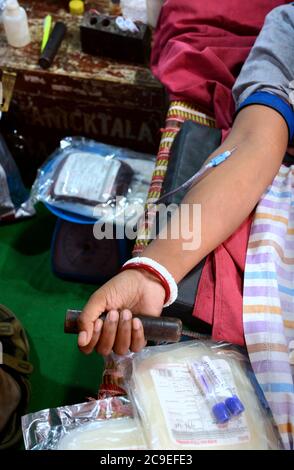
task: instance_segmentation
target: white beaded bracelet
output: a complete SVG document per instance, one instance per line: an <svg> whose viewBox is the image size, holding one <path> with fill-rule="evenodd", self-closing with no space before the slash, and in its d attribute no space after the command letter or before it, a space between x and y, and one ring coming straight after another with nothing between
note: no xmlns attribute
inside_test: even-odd
<svg viewBox="0 0 294 470"><path fill-rule="evenodd" d="M134 268L142 266L142 269L144 269L144 266L151 268L153 273L158 275L158 279L162 282L164 277L164 284L162 284L167 293L166 285L167 283L169 290L169 298L165 300L163 307L167 307L171 305L177 299L178 293L178 288L176 282L173 277L166 268L159 263L150 258L146 257L136 257L129 260L122 266L122 270L125 270L128 266L131 270L132 266Z"/></svg>

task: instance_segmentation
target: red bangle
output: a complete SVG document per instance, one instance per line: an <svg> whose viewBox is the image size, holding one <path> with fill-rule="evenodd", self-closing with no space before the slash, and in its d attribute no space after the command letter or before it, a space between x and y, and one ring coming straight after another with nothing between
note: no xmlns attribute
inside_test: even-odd
<svg viewBox="0 0 294 470"><path fill-rule="evenodd" d="M162 274L154 268L146 264L142 263L138 263L134 262L135 263L130 263L125 266L121 268L120 272L130 269L142 269L150 273L155 276L159 280L165 291L165 298L164 303L166 303L169 301L171 294L170 287L168 282Z"/></svg>

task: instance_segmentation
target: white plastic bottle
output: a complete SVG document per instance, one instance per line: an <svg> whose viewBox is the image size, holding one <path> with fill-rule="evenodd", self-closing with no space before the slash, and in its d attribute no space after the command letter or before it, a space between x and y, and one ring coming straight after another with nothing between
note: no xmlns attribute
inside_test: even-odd
<svg viewBox="0 0 294 470"><path fill-rule="evenodd" d="M6 35L7 40L10 45L16 47L24 47L31 42L26 11L19 5L17 0L8 0L5 8L3 14L3 23Z"/></svg>

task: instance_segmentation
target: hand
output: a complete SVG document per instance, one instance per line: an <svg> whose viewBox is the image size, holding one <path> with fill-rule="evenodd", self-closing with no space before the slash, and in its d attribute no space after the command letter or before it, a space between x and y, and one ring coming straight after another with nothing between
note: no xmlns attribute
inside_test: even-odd
<svg viewBox="0 0 294 470"><path fill-rule="evenodd" d="M103 355L108 355L112 350L118 354L125 354L129 349L135 352L140 351L146 344L142 323L138 318L132 318L132 312L152 316L160 316L163 307L165 296L165 290L157 279L150 274L142 270L133 269L129 269L117 275L95 292L90 298L79 318L79 332L78 343L79 347L84 353L89 354L95 349L99 353ZM104 312L108 312L107 317L104 322L99 317Z"/></svg>

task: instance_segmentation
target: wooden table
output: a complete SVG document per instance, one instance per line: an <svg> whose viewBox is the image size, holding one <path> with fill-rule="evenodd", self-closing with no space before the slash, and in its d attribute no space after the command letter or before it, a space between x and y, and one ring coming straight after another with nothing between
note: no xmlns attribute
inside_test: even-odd
<svg viewBox="0 0 294 470"><path fill-rule="evenodd" d="M38 164L58 146L61 137L69 135L82 135L101 141L148 152L156 152L160 136L159 130L164 119L166 108L166 98L163 87L153 76L148 67L126 64L84 54L80 50L79 31L80 17L70 15L65 9L59 7L67 2L50 1L44 6L44 2L33 1L23 2L28 14L32 41L26 48L16 49L7 45L3 29L0 30L0 69L16 72L17 78L13 98L13 103L10 113L18 124L25 139L29 156ZM44 17L50 12L53 16L53 20L63 20L69 29L50 70L42 70L38 64ZM105 10L105 0L95 2L101 11Z"/></svg>

